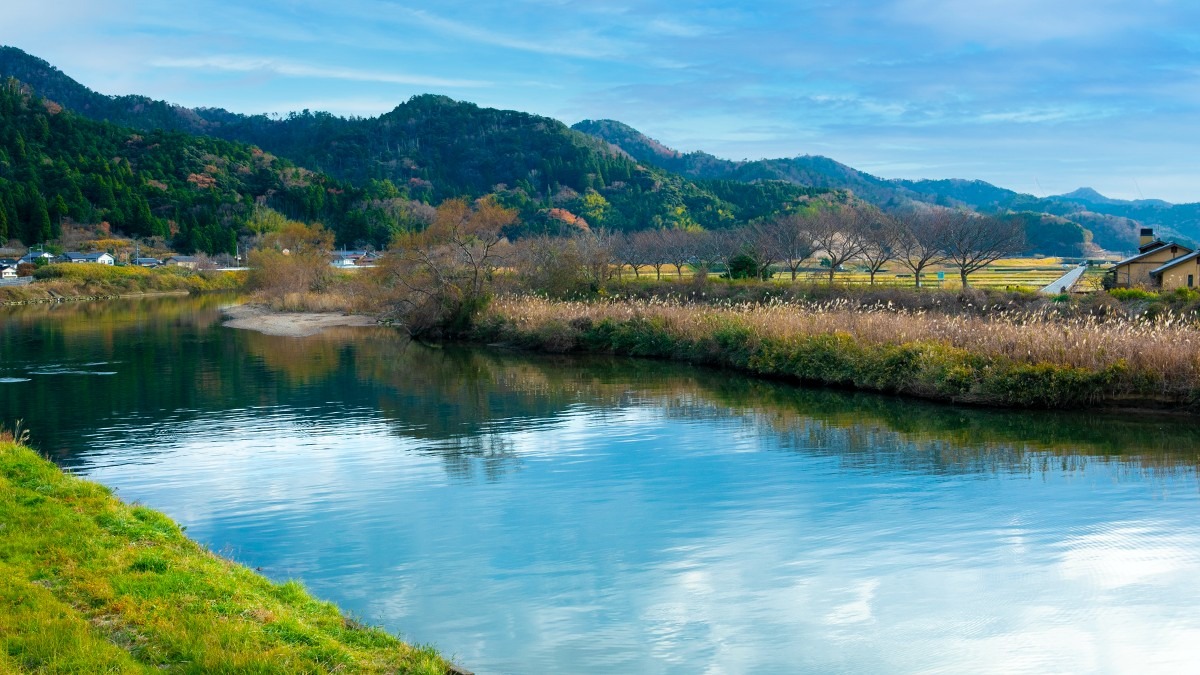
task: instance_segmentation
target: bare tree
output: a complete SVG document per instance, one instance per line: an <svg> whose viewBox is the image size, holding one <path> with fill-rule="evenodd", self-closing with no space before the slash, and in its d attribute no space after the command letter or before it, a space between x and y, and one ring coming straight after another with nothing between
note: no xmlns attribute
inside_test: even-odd
<svg viewBox="0 0 1200 675"><path fill-rule="evenodd" d="M947 258L946 250L949 221L945 211L922 212L909 210L893 215L900 228L901 236L898 242L898 261L914 273L916 287L922 287L922 274L927 267L944 262Z"/></svg>
<svg viewBox="0 0 1200 675"><path fill-rule="evenodd" d="M782 263L789 269L792 282L796 281L799 269L805 260L811 257L815 251L813 236L808 224L808 220L799 215L791 214L778 217L763 224L764 234L773 240Z"/></svg>
<svg viewBox="0 0 1200 675"><path fill-rule="evenodd" d="M633 235L634 243L639 250L639 254L644 262L655 269L657 279L661 280L661 268L669 263L671 257L662 230L654 229L639 232Z"/></svg>
<svg viewBox="0 0 1200 675"><path fill-rule="evenodd" d="M900 252L900 242L904 234L899 224L892 218L887 215L877 211L872 211L866 223L865 242L860 257L867 267L870 275L870 284L874 286L877 273L888 263L896 259Z"/></svg>
<svg viewBox="0 0 1200 675"><path fill-rule="evenodd" d="M742 230L714 230L700 233L696 242L696 256L701 267L709 271L719 263L728 271L730 259L740 251L744 235Z"/></svg>
<svg viewBox="0 0 1200 675"><path fill-rule="evenodd" d="M618 264L617 272L619 278L625 265L630 266L635 274L635 278L640 277L640 267L647 263L635 235L630 233L621 233L613 237L612 249L615 260Z"/></svg>
<svg viewBox="0 0 1200 675"><path fill-rule="evenodd" d="M447 328L453 332L462 331L486 300L493 272L500 263L500 251L505 240L501 230L517 220L517 211L501 207L488 197L471 203L461 199L447 200L438 207L433 223L423 231L402 233L394 239L390 256L386 256L383 273L400 290L396 310L411 333L420 334Z"/></svg>
<svg viewBox="0 0 1200 675"><path fill-rule="evenodd" d="M859 209L844 206L821 211L809 222L816 249L828 255L830 263L829 280L833 284L835 272L841 265L862 254L867 240L865 218Z"/></svg>
<svg viewBox="0 0 1200 675"><path fill-rule="evenodd" d="M696 234L687 230L677 229L661 231L662 244L664 248L664 252L670 264L676 268L677 278L682 278L682 267L695 258L696 240Z"/></svg>
<svg viewBox="0 0 1200 675"><path fill-rule="evenodd" d="M772 234L769 227L764 223L756 223L742 230L745 235L742 252L754 260L758 275L761 280L770 279L772 275L770 268L783 257L783 253L776 238Z"/></svg>
<svg viewBox="0 0 1200 675"><path fill-rule="evenodd" d="M1020 220L992 218L961 211L950 212L946 244L947 259L958 267L963 288L968 287L968 275L1003 257L1019 252L1025 245L1024 227Z"/></svg>
<svg viewBox="0 0 1200 675"><path fill-rule="evenodd" d="M614 249L616 236L603 229L580 232L573 239L586 275L597 287L603 287L611 276L614 260Z"/></svg>

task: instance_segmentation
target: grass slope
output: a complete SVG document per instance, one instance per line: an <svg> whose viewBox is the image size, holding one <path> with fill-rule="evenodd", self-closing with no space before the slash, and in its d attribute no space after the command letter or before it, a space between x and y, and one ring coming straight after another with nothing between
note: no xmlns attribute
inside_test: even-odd
<svg viewBox="0 0 1200 675"><path fill-rule="evenodd" d="M177 672L190 673L310 673L335 671L375 673L446 673L449 667L432 649L411 647L392 636L344 617L334 605L313 599L296 581L277 585L243 567L214 555L184 536L177 524L154 510L122 503L105 487L67 475L10 437L0 439L0 672L77 673Z"/></svg>
<svg viewBox="0 0 1200 675"><path fill-rule="evenodd" d="M57 298L99 297L169 292L188 292L193 293L242 289L245 282L245 274L241 272L193 271L185 268L173 266L151 269L134 266L116 266L80 263L46 265L34 274L35 282L27 285L0 287L0 304L44 301Z"/></svg>

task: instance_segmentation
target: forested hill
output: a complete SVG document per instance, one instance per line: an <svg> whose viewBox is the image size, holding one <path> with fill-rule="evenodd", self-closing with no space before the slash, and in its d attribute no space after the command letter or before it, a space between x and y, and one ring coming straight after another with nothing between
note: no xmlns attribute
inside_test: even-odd
<svg viewBox="0 0 1200 675"><path fill-rule="evenodd" d="M65 220L90 225L101 231L119 231L132 236L160 238L183 252L233 253L238 234L249 231L258 205L269 206L293 218L328 221L344 240L370 236L368 230L371 200L385 197L298 167L251 146L172 131L139 132L112 124L89 120L35 94L23 84L11 79L0 83L0 242L15 238L29 245L56 239Z"/></svg>
<svg viewBox="0 0 1200 675"><path fill-rule="evenodd" d="M679 152L625 124L612 120L586 120L573 126L577 130L592 135L621 149L637 160L696 178L742 181L763 180L782 180L808 186L849 190L859 197L883 207L915 202L974 209L983 212L1054 216L1041 219L1043 223L1063 225L1062 220L1078 225L1073 246L1086 244L1090 236L1097 245L1116 252L1136 247L1137 231L1143 224L1158 227L1164 235L1200 241L1200 204L1172 204L1159 200L1126 201L1109 199L1092 190L1083 189L1061 196L1042 198L1005 189L980 180L949 179L941 180L904 180L879 178L825 157L813 156L745 161L726 160L704 152ZM1064 248L1063 238L1056 236L1056 250Z"/></svg>
<svg viewBox="0 0 1200 675"><path fill-rule="evenodd" d="M653 166L642 165L609 144L573 130L557 120L519 112L489 109L439 96L417 96L376 118L342 118L327 113L303 111L283 117L245 116L214 109L187 109L135 96L110 97L92 92L40 59L11 48L0 49L0 74L17 76L35 90L91 119L115 122L141 130L174 129L248 143L305 168L362 189L396 193L402 198L434 204L449 197L495 195L500 202L520 210L525 230L554 231L569 223L594 227L627 230L661 227L723 228L792 209L825 190L783 183L730 184L690 180ZM371 226L370 244L386 244L379 227Z"/></svg>

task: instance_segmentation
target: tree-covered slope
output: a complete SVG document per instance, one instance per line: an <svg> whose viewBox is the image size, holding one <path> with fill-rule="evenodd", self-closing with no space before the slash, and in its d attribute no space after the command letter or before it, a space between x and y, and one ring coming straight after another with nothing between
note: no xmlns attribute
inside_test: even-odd
<svg viewBox="0 0 1200 675"><path fill-rule="evenodd" d="M253 145L304 168L369 192L370 206L384 199L412 199L434 204L451 197L494 195L504 204L520 209L524 230L549 231L562 225L552 214L564 210L584 218L589 226L625 230L670 226L720 228L791 209L823 189L759 181L746 188L719 187L639 163L606 142L571 129L559 121L521 112L491 109L434 95L417 96L376 118L342 118L328 113L304 111L283 117L245 116L214 109L185 109L141 97L109 97L94 93L43 61L16 49L0 49L0 72L18 75L36 90L54 92L63 104L94 120L112 121L141 130L178 129ZM382 245L379 235L389 223L376 222L395 208L366 208L324 215L339 224L348 219L356 222L337 228L339 241L355 241L348 231ZM315 192L305 206L321 205L331 192L318 197Z"/></svg>
<svg viewBox="0 0 1200 675"><path fill-rule="evenodd" d="M13 79L0 84L0 242L15 238L29 245L55 239L65 219L141 237L160 237L182 251L234 252L236 238L253 216L256 205L271 206L295 218L327 221L346 239L355 239L355 228L366 222L360 204L371 194L298 167L248 145L172 131L139 132L108 123L89 120L39 96Z"/></svg>
<svg viewBox="0 0 1200 675"><path fill-rule="evenodd" d="M958 179L930 180L883 179L857 170L826 157L814 156L748 161L725 160L703 152L681 153L625 124L611 120L586 120L575 125L575 129L595 136L626 152L639 161L668 169L687 176L741 181L782 180L802 185L838 190L849 190L859 197L883 207L896 206L912 201L951 207L964 207L987 213L1045 214L1069 221L1093 233L1095 244L1108 250L1127 250L1136 246L1138 228L1144 225L1160 227L1165 235L1200 240L1200 204L1175 205L1159 200L1115 201L1085 188L1062 196L1040 198L999 187L983 181Z"/></svg>

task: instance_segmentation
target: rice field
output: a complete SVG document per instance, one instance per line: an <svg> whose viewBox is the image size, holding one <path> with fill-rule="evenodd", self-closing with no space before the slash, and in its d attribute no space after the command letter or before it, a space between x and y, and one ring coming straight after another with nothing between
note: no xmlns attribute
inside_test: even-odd
<svg viewBox="0 0 1200 675"><path fill-rule="evenodd" d="M969 275L970 286L980 288L1041 288L1058 279L1077 265L1077 261L1053 257L1025 257L1002 259ZM932 265L922 275L923 285L927 287L953 289L961 288L958 268L948 265ZM876 274L874 284L882 286L915 286L912 271L894 263ZM870 273L852 264L835 274L835 284L863 285L871 283ZM828 268L813 265L802 268L796 282L811 283L828 283ZM1095 267L1090 269L1079 286L1087 290L1099 290L1103 269ZM792 283L789 270L776 268L773 280L781 284ZM662 272L663 279L680 279L673 266L665 266ZM647 266L640 269L639 279L655 279L655 273L652 267ZM625 265L620 271L625 280L636 278L631 268ZM682 278L690 280L697 271L689 266L682 269Z"/></svg>

